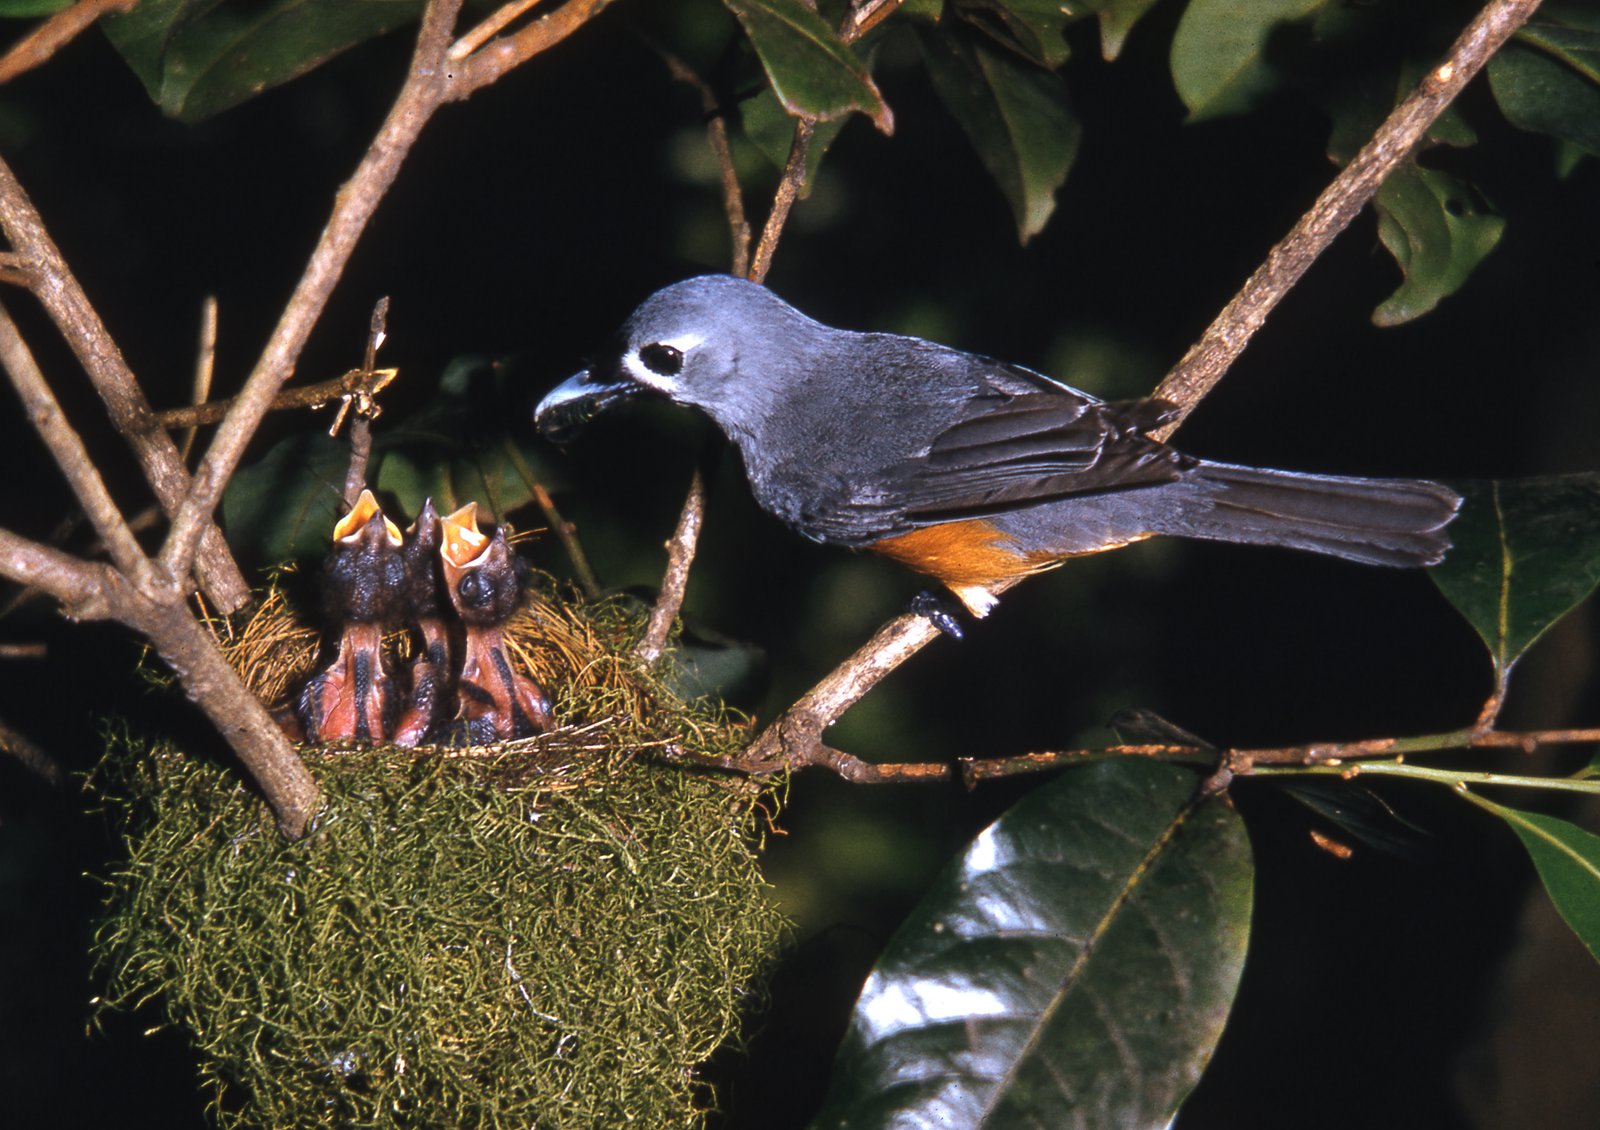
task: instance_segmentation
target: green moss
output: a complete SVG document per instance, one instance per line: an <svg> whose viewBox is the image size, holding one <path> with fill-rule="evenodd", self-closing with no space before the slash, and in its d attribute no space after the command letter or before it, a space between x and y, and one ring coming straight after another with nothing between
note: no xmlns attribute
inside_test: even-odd
<svg viewBox="0 0 1600 1130"><path fill-rule="evenodd" d="M756 1005L784 928L755 865L763 797L750 784L651 764L608 743L677 740L696 748L734 745L739 736L718 717L677 703L653 716L640 703L669 704L659 688L609 691L595 684L580 696L589 725L485 751L306 753L325 805L304 841L288 843L240 776L164 745L117 740L97 781L123 819L128 861L114 876L95 950L110 1005L130 1008L156 998L171 1022L189 1030L222 1125L274 1127L693 1127L711 1097L695 1067L736 1034Z"/></svg>

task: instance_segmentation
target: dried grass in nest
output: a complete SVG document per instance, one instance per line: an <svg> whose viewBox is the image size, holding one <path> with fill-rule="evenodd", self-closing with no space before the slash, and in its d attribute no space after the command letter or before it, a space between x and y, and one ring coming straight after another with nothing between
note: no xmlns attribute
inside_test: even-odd
<svg viewBox="0 0 1600 1130"><path fill-rule="evenodd" d="M444 751L303 751L326 804L302 842L283 841L263 805L237 775L162 743L115 737L96 782L120 817L128 860L109 880L108 908L94 946L110 1006L133 1007L153 1001L190 1034L220 1122L228 1127L696 1127L712 1098L696 1067L731 1038L755 1006L785 928L755 864L769 796L747 782L684 772L635 755L665 741L717 753L742 743L745 732L716 706L678 701L630 659L643 620L625 603L580 606L544 600L521 615L514 634L529 669L551 691L562 725L552 734L496 746ZM310 667L308 633L286 601L270 593L228 646L253 687L283 695Z"/></svg>

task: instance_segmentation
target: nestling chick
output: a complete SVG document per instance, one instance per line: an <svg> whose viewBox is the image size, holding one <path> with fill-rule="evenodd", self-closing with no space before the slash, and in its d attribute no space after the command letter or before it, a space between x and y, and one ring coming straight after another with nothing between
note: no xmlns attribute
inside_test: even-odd
<svg viewBox="0 0 1600 1130"><path fill-rule="evenodd" d="M551 728L548 698L535 682L514 670L503 640L503 627L521 602L523 579L520 561L511 551L502 525L491 538L477 529L476 503L471 503L441 520L443 543L440 554L446 589L465 627L465 652L459 680L456 722L464 730L467 744L480 744L537 734Z"/></svg>
<svg viewBox="0 0 1600 1130"><path fill-rule="evenodd" d="M406 534L400 553L406 569L405 614L421 635L421 645L410 668L410 697L394 733L394 743L409 748L422 742L441 719L450 666L450 652L440 555L442 532L440 516L430 497Z"/></svg>
<svg viewBox="0 0 1600 1130"><path fill-rule="evenodd" d="M338 653L332 664L305 684L296 706L306 740L314 742L355 741L381 743L388 738L399 702L383 660L382 641L385 626L394 620L404 595L405 571L400 554L402 539L398 526L384 516L370 491L364 489L355 506L334 526L334 547L326 562L323 579L324 604L329 619L342 625Z"/></svg>

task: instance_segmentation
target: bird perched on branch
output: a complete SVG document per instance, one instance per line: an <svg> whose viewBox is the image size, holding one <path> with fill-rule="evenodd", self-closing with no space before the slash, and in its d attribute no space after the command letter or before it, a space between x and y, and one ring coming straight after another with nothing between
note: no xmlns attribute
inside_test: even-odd
<svg viewBox="0 0 1600 1130"><path fill-rule="evenodd" d="M1444 485L1419 480L1347 478L1235 466L1195 459L1149 436L1176 416L1176 407L1159 399L1108 403L1028 369L911 337L835 329L813 321L758 284L727 276L703 276L665 287L640 304L599 358L545 397L534 414L545 435L561 441L586 417L630 395L647 392L705 411L736 446L759 505L814 541L874 551L939 580L978 617L994 606L996 586L1080 556L1163 535L1296 548L1371 564L1420 567L1440 561L1449 544L1445 531L1461 501Z"/></svg>

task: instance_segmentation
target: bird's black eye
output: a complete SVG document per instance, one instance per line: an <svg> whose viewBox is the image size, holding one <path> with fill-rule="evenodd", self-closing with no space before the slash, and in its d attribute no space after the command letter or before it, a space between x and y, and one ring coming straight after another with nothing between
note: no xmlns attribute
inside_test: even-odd
<svg viewBox="0 0 1600 1130"><path fill-rule="evenodd" d="M674 346L658 343L644 345L639 351L639 357L642 363L653 372L661 376L674 376L681 372L684 361L683 352Z"/></svg>

